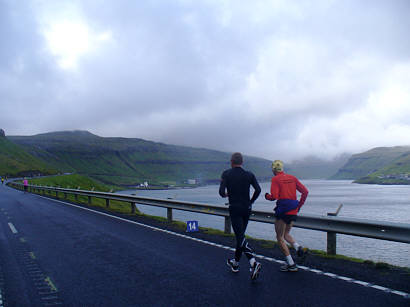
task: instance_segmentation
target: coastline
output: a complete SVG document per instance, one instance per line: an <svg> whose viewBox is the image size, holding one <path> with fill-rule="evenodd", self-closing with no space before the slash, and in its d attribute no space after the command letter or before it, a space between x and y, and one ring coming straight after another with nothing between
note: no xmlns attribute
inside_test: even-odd
<svg viewBox="0 0 410 307"><path fill-rule="evenodd" d="M410 185L410 180L406 180L398 179L399 180L392 179L382 180L384 179L369 177L362 177L364 178L360 178L353 181L353 183L363 184L367 184L386 185Z"/></svg>

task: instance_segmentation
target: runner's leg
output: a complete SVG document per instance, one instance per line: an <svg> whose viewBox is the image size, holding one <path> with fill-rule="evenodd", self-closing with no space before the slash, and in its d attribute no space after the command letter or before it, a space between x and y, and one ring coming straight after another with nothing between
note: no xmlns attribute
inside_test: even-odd
<svg viewBox="0 0 410 307"><path fill-rule="evenodd" d="M281 219L277 219L275 223L275 229L277 236L277 240L280 248L286 259L287 265L281 267L281 271L287 271L291 270L288 268L292 267L292 269L295 265L294 261L290 254L289 249L286 243L284 238L287 224ZM294 270L297 271L297 270L296 266L292 271Z"/></svg>
<svg viewBox="0 0 410 307"><path fill-rule="evenodd" d="M293 225L293 221L292 221L288 224L286 224L285 232L284 237L286 241L292 245L296 252L298 257L303 257L304 254L303 247L296 242L296 241L290 234L291 229Z"/></svg>
<svg viewBox="0 0 410 307"><path fill-rule="evenodd" d="M250 215L250 214L246 215L245 215L241 218L243 218L244 234L242 244L242 250L249 261L250 260L254 258L254 254L253 250L250 246L248 242L245 237L245 234L249 219ZM254 262L253 260L251 263L251 267L254 263Z"/></svg>
<svg viewBox="0 0 410 307"><path fill-rule="evenodd" d="M238 215L231 215L231 219L232 227L234 231L236 239L236 242L235 259L238 263L240 259L242 254L242 245L245 238L244 237L245 229L242 216Z"/></svg>
<svg viewBox="0 0 410 307"><path fill-rule="evenodd" d="M293 246L295 243L295 242L294 238L290 235L290 231L293 225L293 222L289 223L291 224L285 224L286 226L285 225L284 239Z"/></svg>
<svg viewBox="0 0 410 307"><path fill-rule="evenodd" d="M284 239L285 232L286 228L286 224L283 220L279 219L280 220L276 220L275 225L275 229L276 233L277 241L282 252L285 256L286 256L290 255L289 250Z"/></svg>

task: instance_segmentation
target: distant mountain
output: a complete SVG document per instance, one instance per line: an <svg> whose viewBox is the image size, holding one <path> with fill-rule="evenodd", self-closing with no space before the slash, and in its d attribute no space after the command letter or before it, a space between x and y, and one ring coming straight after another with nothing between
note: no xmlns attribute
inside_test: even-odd
<svg viewBox="0 0 410 307"><path fill-rule="evenodd" d="M0 176L4 176L11 177L42 174L53 174L57 172L51 168L44 162L42 160L35 157L26 152L21 146L17 145L9 140L4 134L3 129L0 135Z"/></svg>
<svg viewBox="0 0 410 307"><path fill-rule="evenodd" d="M189 179L195 179L203 183L218 182L222 171L230 166L229 162L231 154L213 150L164 144L136 138L101 137L86 131L61 131L29 136L10 136L9 139L22 147L33 156L45 162L50 166L63 172L74 172L87 175L108 184L125 185L135 185L145 181L155 184L174 184L181 183ZM252 170L259 179L266 179L271 178L270 161L260 158L245 156L244 167Z"/></svg>
<svg viewBox="0 0 410 307"><path fill-rule="evenodd" d="M60 131L28 136L16 136L0 137L4 140L0 145L1 162L3 167L0 171L5 171L4 165L7 165L10 174L38 171L42 173L65 172L83 174L108 184L131 186L147 181L152 185L178 185L194 178L199 183L218 183L221 172L230 167L229 160L231 154L214 150L172 145L144 140L137 138L101 137L86 131ZM367 152L351 156L344 154L330 161L323 160L313 157L309 157L290 163L285 163L285 171L303 179L325 179L336 173L331 179L357 179L368 175L384 167L389 168L386 172L391 172L403 163L398 159L409 150L409 147L396 147L392 148L376 148ZM268 180L273 176L270 167L271 161L260 158L245 156L245 168L253 171L260 180ZM9 170L16 164L20 165L13 171ZM397 165L390 165L393 161Z"/></svg>
<svg viewBox="0 0 410 307"><path fill-rule="evenodd" d="M398 146L394 147L380 147L372 149L363 153L353 155L348 161L331 179L355 179L360 183L378 183L397 182L397 180L387 180L390 176L391 178L403 176L408 173L410 174L410 146Z"/></svg>
<svg viewBox="0 0 410 307"><path fill-rule="evenodd" d="M368 175L355 180L355 182L360 183L365 183L388 184L405 184L410 185L410 151L403 154L388 165Z"/></svg>
<svg viewBox="0 0 410 307"><path fill-rule="evenodd" d="M352 155L345 153L331 160L326 160L322 159L312 156L307 157L301 160L294 161L285 166L285 171L299 178L306 179L327 179L336 173L348 160Z"/></svg>

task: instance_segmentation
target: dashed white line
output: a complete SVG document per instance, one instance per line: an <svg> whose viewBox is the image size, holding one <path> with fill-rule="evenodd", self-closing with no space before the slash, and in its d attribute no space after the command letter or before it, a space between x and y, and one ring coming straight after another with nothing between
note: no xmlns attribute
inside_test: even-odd
<svg viewBox="0 0 410 307"><path fill-rule="evenodd" d="M40 197L74 207L116 219L151 229L157 231L168 233L175 236L181 237L213 246L226 249L234 250L234 248L228 247L220 244L216 244L212 242L200 239L195 238L185 235L141 223L134 221L115 216L105 213L76 205L58 200L45 197L38 195ZM370 283L331 273L303 266L297 266L301 269L312 272L319 275L327 276L332 278L336 278L347 282L351 282L365 287L370 287L377 290L398 295L408 299L410 299L410 294L405 292L399 291L392 289L376 285ZM272 262L280 263L281 264L285 263L284 261L273 258L268 257L261 255L255 254L255 257L266 260Z"/></svg>
<svg viewBox="0 0 410 307"><path fill-rule="evenodd" d="M11 228L11 230L13 234L17 234L18 232L14 226L11 222L8 223L10 230Z"/></svg>

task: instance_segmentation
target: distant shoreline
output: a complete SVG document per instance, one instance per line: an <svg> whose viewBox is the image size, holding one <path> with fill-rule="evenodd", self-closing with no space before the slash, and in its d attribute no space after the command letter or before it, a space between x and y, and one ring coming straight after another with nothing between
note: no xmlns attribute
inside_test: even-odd
<svg viewBox="0 0 410 307"><path fill-rule="evenodd" d="M395 180L393 179L385 180L378 178L365 177L353 181L354 183L363 184L368 184L387 185L410 185L410 180Z"/></svg>

